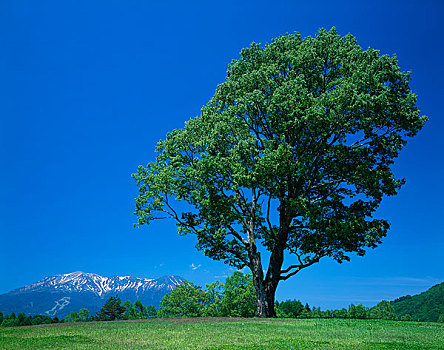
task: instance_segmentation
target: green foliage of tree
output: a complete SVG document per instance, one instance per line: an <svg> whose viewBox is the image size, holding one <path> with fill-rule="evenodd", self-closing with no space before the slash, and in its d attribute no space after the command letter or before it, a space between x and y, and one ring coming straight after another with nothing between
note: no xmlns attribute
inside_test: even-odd
<svg viewBox="0 0 444 350"><path fill-rule="evenodd" d="M238 271L235 271L232 276L227 278L225 282L224 287L221 310L223 316L234 317L253 317L256 313L256 295L253 283L252 276L248 274L244 274Z"/></svg>
<svg viewBox="0 0 444 350"><path fill-rule="evenodd" d="M14 327L18 326L18 320L15 318L5 318L2 323L1 326L4 327Z"/></svg>
<svg viewBox="0 0 444 350"><path fill-rule="evenodd" d="M311 317L314 318L322 318L322 312L320 308L321 307L314 307L312 308Z"/></svg>
<svg viewBox="0 0 444 350"><path fill-rule="evenodd" d="M80 322L80 320L81 320L78 312L72 311L70 314L64 317L64 321L67 322Z"/></svg>
<svg viewBox="0 0 444 350"><path fill-rule="evenodd" d="M81 308L78 313L79 317L79 321L84 322L90 321L90 313L88 309L86 308Z"/></svg>
<svg viewBox="0 0 444 350"><path fill-rule="evenodd" d="M218 317L223 315L222 307L223 299L223 291L224 285L219 282L220 281L216 281L210 284L206 284L206 288L205 293L206 304L203 311L203 315L207 317Z"/></svg>
<svg viewBox="0 0 444 350"><path fill-rule="evenodd" d="M413 319L411 315L409 314L404 314L406 315L402 315L400 318L401 321L413 321Z"/></svg>
<svg viewBox="0 0 444 350"><path fill-rule="evenodd" d="M98 320L103 321L110 321L115 320L122 319L125 311L124 307L121 304L121 299L117 296L113 297L111 297L107 299L103 307L97 312L97 316Z"/></svg>
<svg viewBox="0 0 444 350"><path fill-rule="evenodd" d="M160 302L160 307L157 313L157 317L216 317L220 316L229 317L250 317L254 316L256 311L255 297L255 292L252 281L252 276L236 271L233 275L227 278L223 285L218 281L206 285L205 291L199 286L187 281L183 282L178 286L169 294L165 295Z"/></svg>
<svg viewBox="0 0 444 350"><path fill-rule="evenodd" d="M34 325L45 324L49 324L53 323L53 319L51 317L44 315L36 315L32 316L28 316L31 320L31 324Z"/></svg>
<svg viewBox="0 0 444 350"><path fill-rule="evenodd" d="M295 318L299 317L303 309L303 304L298 300L285 300L287 301L279 302L281 303L276 302L276 309L277 317L290 318Z"/></svg>
<svg viewBox="0 0 444 350"><path fill-rule="evenodd" d="M343 309L334 310L332 313L332 317L337 318L342 318L344 319L348 317L348 312L346 308L341 308Z"/></svg>
<svg viewBox="0 0 444 350"><path fill-rule="evenodd" d="M18 326L28 326L32 324L31 319L32 321L32 317L27 317L25 313L23 312L22 312L17 315Z"/></svg>
<svg viewBox="0 0 444 350"><path fill-rule="evenodd" d="M369 309L365 307L361 304L363 303L359 303L358 305L351 304L349 305L347 317L353 319L363 319L367 318Z"/></svg>
<svg viewBox="0 0 444 350"><path fill-rule="evenodd" d="M156 318L157 316L157 312L156 308L152 305L148 305L145 309L145 312L146 318Z"/></svg>
<svg viewBox="0 0 444 350"><path fill-rule="evenodd" d="M200 286L196 286L191 282L187 281L183 281L180 285L176 286L174 290L170 293L165 295L161 300L158 312L158 317L198 317L203 316L203 312L206 302L205 293Z"/></svg>
<svg viewBox="0 0 444 350"><path fill-rule="evenodd" d="M144 306L140 300L136 300L134 303L134 307L135 317L138 319L146 318L146 311Z"/></svg>
<svg viewBox="0 0 444 350"><path fill-rule="evenodd" d="M3 318L1 319L0 326L3 327L14 327L34 325L45 324L49 324L53 322L52 318L48 316L38 315L28 316L23 312L17 314L13 313L4 315L2 314Z"/></svg>
<svg viewBox="0 0 444 350"><path fill-rule="evenodd" d="M368 313L368 318L375 319L397 320L398 319L395 313L394 314L394 309L392 305L387 301L383 300L380 302L375 306L371 308L370 309Z"/></svg>
<svg viewBox="0 0 444 350"><path fill-rule="evenodd" d="M131 301L127 300L122 305L123 309L124 307L123 319L136 319L136 312Z"/></svg>
<svg viewBox="0 0 444 350"><path fill-rule="evenodd" d="M362 256L368 248L375 248L386 234L389 227L387 220L372 217L384 197L396 195L404 181L395 177L390 167L409 138L415 136L428 118L419 115L415 96L409 88L410 73L401 72L395 56L380 55L379 51L372 49L363 50L352 35L339 36L334 28L329 31L322 29L313 37L302 38L300 34L286 34L263 46L254 43L241 51L240 58L230 63L225 81L218 86L214 96L202 110L200 116L186 122L184 129L170 131L165 140L158 142L156 159L133 175L141 192L136 201L136 213L139 225L148 224L153 220L167 217L175 220L180 234L195 234L198 240L197 247L209 257L239 268L246 266L251 270L256 294L258 316L266 317L275 316L274 304L276 288L280 282L327 257L339 262L348 261L352 252ZM260 243L270 252L267 271L258 248ZM298 263L284 267L285 254L296 255ZM175 201L185 201L190 207L179 211Z"/></svg>
<svg viewBox="0 0 444 350"><path fill-rule="evenodd" d="M444 314L441 314L438 319L437 322L442 323L444 323Z"/></svg>
<svg viewBox="0 0 444 350"><path fill-rule="evenodd" d="M298 318L307 319L312 317L311 311L308 311L308 310L304 308Z"/></svg>
<svg viewBox="0 0 444 350"><path fill-rule="evenodd" d="M302 318L307 319L312 317L312 312L310 307L308 303L306 303L299 316L299 318Z"/></svg>
<svg viewBox="0 0 444 350"><path fill-rule="evenodd" d="M321 311L321 317L324 318L333 318L333 311L331 310L324 310L326 311Z"/></svg>
<svg viewBox="0 0 444 350"><path fill-rule="evenodd" d="M0 312L0 327L2 323L3 322L4 316L2 312Z"/></svg>
<svg viewBox="0 0 444 350"><path fill-rule="evenodd" d="M441 314L444 314L444 282L434 286L428 290L418 295L410 296L410 295L396 299L390 304L394 307L394 312L399 316L410 314L414 320L421 321L436 322Z"/></svg>

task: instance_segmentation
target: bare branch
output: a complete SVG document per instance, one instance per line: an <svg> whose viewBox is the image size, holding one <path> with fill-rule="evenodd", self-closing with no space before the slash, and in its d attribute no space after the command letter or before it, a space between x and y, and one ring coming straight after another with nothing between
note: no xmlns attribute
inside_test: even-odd
<svg viewBox="0 0 444 350"><path fill-rule="evenodd" d="M302 269L310 266L319 261L321 257L317 255L309 262L304 264L294 265L289 266L288 268L280 271L280 275L279 280L286 280L292 276L296 274ZM284 273L288 273L288 274L284 276L281 274L286 274ZM295 270L291 272L290 273L291 270Z"/></svg>
<svg viewBox="0 0 444 350"><path fill-rule="evenodd" d="M248 243L248 241L246 240L236 231L234 229L230 224L227 224L226 226L230 231L231 234L236 238L246 247L247 247Z"/></svg>
<svg viewBox="0 0 444 350"><path fill-rule="evenodd" d="M174 209L169 203L167 194L165 194L165 196L166 200L163 200L163 201L173 213L173 218L182 225L191 228L197 235L198 231L195 226L187 224L180 219L177 213Z"/></svg>
<svg viewBox="0 0 444 350"><path fill-rule="evenodd" d="M275 237L276 234L271 223L270 218L270 212L271 200L271 196L270 194L268 198L267 209L267 216L266 218L271 235L272 233Z"/></svg>
<svg viewBox="0 0 444 350"><path fill-rule="evenodd" d="M279 278L279 280L286 280L297 273L303 268L301 267L299 267L299 268L285 276L282 276L282 274Z"/></svg>

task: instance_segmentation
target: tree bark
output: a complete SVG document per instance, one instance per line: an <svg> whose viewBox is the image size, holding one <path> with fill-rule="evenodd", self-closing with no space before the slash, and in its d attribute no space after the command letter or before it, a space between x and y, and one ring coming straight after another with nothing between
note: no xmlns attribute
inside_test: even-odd
<svg viewBox="0 0 444 350"><path fill-rule="evenodd" d="M258 317L268 317L268 309L267 300L265 292L265 287L264 283L262 266L259 252L250 251L249 256L250 254L250 269L252 273L253 279L253 283L256 293L256 313Z"/></svg>
<svg viewBox="0 0 444 350"><path fill-rule="evenodd" d="M272 252L270 263L267 273L267 275L264 279L264 273L263 271L259 252L250 255L251 269L253 277L253 283L256 293L256 310L257 316L267 318L272 317L276 317L276 313L274 308L275 300L275 293L279 282L280 272L283 261L283 251Z"/></svg>

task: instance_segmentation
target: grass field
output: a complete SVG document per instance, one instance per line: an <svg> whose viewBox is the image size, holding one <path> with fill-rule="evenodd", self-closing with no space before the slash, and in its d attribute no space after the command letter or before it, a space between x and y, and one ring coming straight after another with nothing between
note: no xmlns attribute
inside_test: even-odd
<svg viewBox="0 0 444 350"><path fill-rule="evenodd" d="M134 321L100 322L23 327L19 328L0 328L0 349L210 349L391 349L407 350L444 349L444 325L436 323L403 322L376 320L309 319L305 320L273 319L269 320L253 319L177 319Z"/></svg>

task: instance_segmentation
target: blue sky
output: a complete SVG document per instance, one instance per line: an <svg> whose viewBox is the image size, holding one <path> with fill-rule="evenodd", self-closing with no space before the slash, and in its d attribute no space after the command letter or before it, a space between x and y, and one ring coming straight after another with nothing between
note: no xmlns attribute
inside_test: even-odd
<svg viewBox="0 0 444 350"><path fill-rule="evenodd" d="M179 237L173 222L162 221L139 229L134 228L134 200L138 190L130 175L155 157L154 146L171 129L182 127L185 121L195 116L214 93L216 86L224 80L228 63L239 56L240 50L254 41L264 43L286 32L300 32L303 36L314 35L318 29L336 27L341 35L352 33L363 48L372 47L388 54L396 53L401 69L413 71L411 86L418 96L418 107L430 119L420 134L409 142L394 166L395 174L408 180L398 196L385 199L377 214L391 222L391 229L383 244L363 257L353 257L351 262L340 264L326 260L281 283L277 292L277 299L296 298L323 308L345 306L352 302L370 306L381 300L420 292L444 280L442 253L444 249L444 163L444 122L442 108L444 72L444 44L442 22L444 7L443 1L279 1L111 1L13 1L0 2L0 254L0 293L32 283L49 275L80 270L105 275L132 275L140 277L179 275L200 285L225 278L234 271L227 266L209 259L194 248L195 237Z"/></svg>

